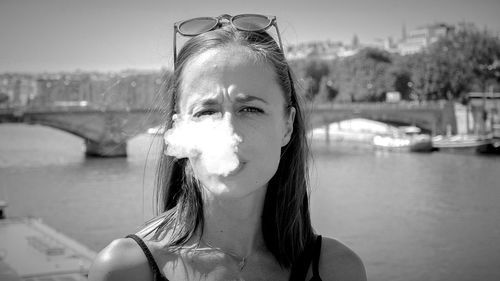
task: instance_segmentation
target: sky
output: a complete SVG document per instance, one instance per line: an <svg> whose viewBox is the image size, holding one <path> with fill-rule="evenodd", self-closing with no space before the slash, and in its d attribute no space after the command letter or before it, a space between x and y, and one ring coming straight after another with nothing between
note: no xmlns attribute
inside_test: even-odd
<svg viewBox="0 0 500 281"><path fill-rule="evenodd" d="M347 0L281 0L277 1L249 0L245 1L227 0L194 1L189 0L24 0L0 0L0 72L48 72L81 70L88 71L115 71L127 69L157 70L163 67L171 68L172 60L173 22L200 16L216 16L222 14L256 13L276 16L284 44L295 44L311 41L330 40L350 43L355 33L362 44L372 42L377 38L384 38L391 36L396 39L401 37L403 24L409 30L428 24L439 22L454 24L461 22L471 22L482 28L486 28L496 35L500 34L500 0Z"/></svg>

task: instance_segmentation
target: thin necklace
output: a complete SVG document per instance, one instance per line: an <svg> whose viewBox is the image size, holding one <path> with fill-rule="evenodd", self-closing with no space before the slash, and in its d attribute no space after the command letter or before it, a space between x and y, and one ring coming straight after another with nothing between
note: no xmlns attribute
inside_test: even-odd
<svg viewBox="0 0 500 281"><path fill-rule="evenodd" d="M250 255L250 254L247 255L243 257L239 255L232 251L224 250L223 249L219 247L215 247L205 240L201 238L200 240L205 244L212 249L228 255L237 261L239 268L239 269L241 272L246 265L247 259Z"/></svg>

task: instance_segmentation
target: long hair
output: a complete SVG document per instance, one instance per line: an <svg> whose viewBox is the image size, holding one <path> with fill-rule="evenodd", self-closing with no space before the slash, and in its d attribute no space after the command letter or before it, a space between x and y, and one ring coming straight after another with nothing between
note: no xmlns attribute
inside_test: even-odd
<svg viewBox="0 0 500 281"><path fill-rule="evenodd" d="M265 32L250 32L237 30L229 25L191 38L179 52L174 72L165 85L166 129L170 129L173 124L172 116L176 113L178 96L183 72L188 61L207 50L235 45L247 47L255 59L269 63L275 72L277 81L284 94L286 110L289 114L292 106L296 111L291 139L287 145L281 148L281 158L276 172L268 184L262 215L262 228L265 244L282 267L290 267L297 259L314 235L311 224L308 204L309 178L308 168L309 152L303 114L290 70L282 51L271 36ZM194 176L187 159L178 159L161 153L156 175L156 212L162 214L156 219L161 221L155 228L152 239L159 239L169 232L170 236L169 246L174 247L183 246L198 230L202 235L204 222L203 203L200 183Z"/></svg>

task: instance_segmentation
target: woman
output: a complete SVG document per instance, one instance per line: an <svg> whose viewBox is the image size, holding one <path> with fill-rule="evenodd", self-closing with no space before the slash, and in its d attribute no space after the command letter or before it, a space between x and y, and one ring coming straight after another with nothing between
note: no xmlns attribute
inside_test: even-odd
<svg viewBox="0 0 500 281"><path fill-rule="evenodd" d="M218 173L203 157L210 149L197 148L196 153L175 155L169 148L174 145L171 137L166 136L165 154L161 157L157 179L158 205L161 215L151 221L138 234L114 241L97 256L89 276L90 280L337 280L367 280L363 264L356 254L336 240L315 235L311 225L308 203L308 148L303 117L282 47L265 30L274 25L279 36L275 18L258 15L243 15L232 17L225 15L215 18L198 18L175 24L175 35L193 36L177 54L174 40L174 71L167 89L167 135L174 135L183 125L181 119L199 125L208 120L230 132L220 138L234 140L227 151L234 154L236 161ZM190 138L190 142L199 140L199 145L209 143L218 138L207 132L205 136Z"/></svg>

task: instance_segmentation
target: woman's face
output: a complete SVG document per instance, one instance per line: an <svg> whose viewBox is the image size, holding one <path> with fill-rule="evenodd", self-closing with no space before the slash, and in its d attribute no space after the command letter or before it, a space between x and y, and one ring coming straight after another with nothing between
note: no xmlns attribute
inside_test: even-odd
<svg viewBox="0 0 500 281"><path fill-rule="evenodd" d="M219 49L212 49L198 55L189 61L183 70L179 96L178 109L180 114L194 118L222 114L223 120L231 125L234 131L241 139L236 152L240 165L233 172L226 176L207 173L198 157L190 157L190 163L196 176L207 190L214 195L233 197L242 197L267 186L268 182L276 172L280 159L281 147L288 143L293 129L293 121L295 114L295 109L291 109L289 115L285 110L284 94L276 80L276 76L271 65L253 58L247 48L239 46L231 46Z"/></svg>

